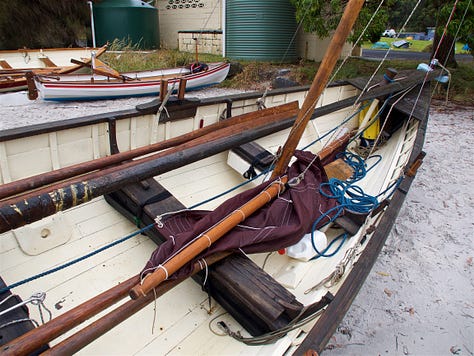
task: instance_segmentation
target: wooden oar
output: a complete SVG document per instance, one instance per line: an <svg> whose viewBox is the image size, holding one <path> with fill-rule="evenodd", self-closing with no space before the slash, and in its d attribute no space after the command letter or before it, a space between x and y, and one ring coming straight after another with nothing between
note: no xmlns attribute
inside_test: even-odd
<svg viewBox="0 0 474 356"><path fill-rule="evenodd" d="M92 64L90 61L86 62L74 59L71 59L71 62L75 64L90 67L95 74L101 75L118 79L124 79L124 75L123 77L119 72L107 65L103 62L96 58L92 62Z"/></svg>
<svg viewBox="0 0 474 356"><path fill-rule="evenodd" d="M281 179L273 182L265 189L252 199L228 215L219 222L201 234L191 243L157 268L154 272L146 276L141 284L136 285L130 292L131 299L136 299L144 297L161 283L178 270L190 262L202 252L208 248L220 238L236 226L284 191L284 185L287 181L287 177L283 176Z"/></svg>
<svg viewBox="0 0 474 356"><path fill-rule="evenodd" d="M127 296L130 289L139 282L139 276L137 275L111 288L44 324L1 346L1 355L29 355L43 346L111 306ZM146 298L139 300L131 300L111 311L106 315L63 341L51 350L55 354L73 354L121 322L129 317L148 304L154 299L155 295L151 294ZM193 275L202 270L205 265L209 266L228 256L231 253L217 253L205 259L205 264L196 263L193 268ZM185 279L177 279L163 284L157 291L156 296L163 295ZM60 350L64 352L55 352Z"/></svg>
<svg viewBox="0 0 474 356"><path fill-rule="evenodd" d="M0 207L0 233L16 228L89 201L97 197L114 191L129 183L135 183L182 166L208 157L286 128L289 120L286 113L279 113L271 116L260 118L221 129L207 134L201 137L171 148L143 158L126 162L121 165L109 167L103 170L89 173L87 179L83 176L52 187L48 187L3 201Z"/></svg>
<svg viewBox="0 0 474 356"><path fill-rule="evenodd" d="M351 0L346 7L340 22L330 43L304 102L287 140L283 146L282 153L277 162L274 170L272 174L272 178L276 178L285 172L297 146L309 120L311 117L318 100L327 83L330 76L340 55L345 42L352 29L365 0Z"/></svg>
<svg viewBox="0 0 474 356"><path fill-rule="evenodd" d="M34 189L93 171L126 161L141 156L167 149L184 143L203 136L207 134L236 124L243 123L267 116L272 116L285 113L288 117L292 117L297 114L298 102L294 101L289 103L266 109L233 117L204 127L183 135L153 144L132 150L119 153L109 156L85 162L26 178L0 185L0 200L17 194L21 194ZM88 177L81 177L85 179Z"/></svg>

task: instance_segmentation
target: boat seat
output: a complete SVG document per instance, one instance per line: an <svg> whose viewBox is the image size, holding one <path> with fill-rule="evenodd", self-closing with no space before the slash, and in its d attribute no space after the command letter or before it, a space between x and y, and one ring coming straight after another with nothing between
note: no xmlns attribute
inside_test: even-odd
<svg viewBox="0 0 474 356"><path fill-rule="evenodd" d="M44 63L46 67L57 67L57 65L53 62L52 62L50 58L45 56L46 57L38 57L39 60Z"/></svg>
<svg viewBox="0 0 474 356"><path fill-rule="evenodd" d="M3 69L12 69L11 65L9 65L9 64L6 60L2 59L0 59L0 65L2 68Z"/></svg>
<svg viewBox="0 0 474 356"><path fill-rule="evenodd" d="M261 172L269 168L273 162L275 158L273 154L255 142L249 142L233 149L229 151L227 162L228 165L248 179L252 178Z"/></svg>
<svg viewBox="0 0 474 356"><path fill-rule="evenodd" d="M129 184L123 188L110 194L104 195L106 201L117 210L130 220L135 222L138 228L142 228L154 223L154 218L162 213L182 210L186 207L180 202L167 190L162 186L152 177L138 183ZM155 234L149 235L155 243L159 244L165 241L165 237Z"/></svg>

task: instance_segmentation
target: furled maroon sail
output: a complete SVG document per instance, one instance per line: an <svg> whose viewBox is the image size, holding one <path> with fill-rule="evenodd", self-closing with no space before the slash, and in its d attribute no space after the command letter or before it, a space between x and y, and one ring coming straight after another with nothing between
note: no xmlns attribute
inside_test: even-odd
<svg viewBox="0 0 474 356"><path fill-rule="evenodd" d="M275 251L294 244L300 240L304 234L310 231L313 224L320 216L336 206L336 200L328 198L320 193L320 185L328 180L321 161L317 158L311 163L315 157L311 152L296 151L295 155L297 160L288 170L289 180L298 176L305 170L304 177L299 184L292 186L276 199L265 206L212 245L196 259L221 251L235 251L240 249L246 253L254 253ZM269 183L265 182L228 200L213 211L192 210L172 215L164 219L162 227L158 227L162 235L166 236L167 240L154 251L144 270L145 274L152 271L201 233L241 206L265 188ZM192 272L192 262L177 272L175 276L183 276ZM329 217L334 215L334 212L320 221L318 227L328 222Z"/></svg>

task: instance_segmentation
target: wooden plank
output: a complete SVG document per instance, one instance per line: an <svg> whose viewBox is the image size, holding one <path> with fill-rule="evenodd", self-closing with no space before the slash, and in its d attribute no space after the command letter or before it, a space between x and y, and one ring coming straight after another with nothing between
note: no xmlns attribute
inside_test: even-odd
<svg viewBox="0 0 474 356"><path fill-rule="evenodd" d="M324 168L329 179L330 178L336 178L340 180L344 181L351 177L353 173L353 169L341 158L339 158L324 166Z"/></svg>
<svg viewBox="0 0 474 356"><path fill-rule="evenodd" d="M12 69L12 65L11 67L10 65L7 61L2 59L1 61L0 59L0 66L4 69Z"/></svg>
<svg viewBox="0 0 474 356"><path fill-rule="evenodd" d="M48 57L38 57L39 60L44 63L46 67L57 67L57 65Z"/></svg>

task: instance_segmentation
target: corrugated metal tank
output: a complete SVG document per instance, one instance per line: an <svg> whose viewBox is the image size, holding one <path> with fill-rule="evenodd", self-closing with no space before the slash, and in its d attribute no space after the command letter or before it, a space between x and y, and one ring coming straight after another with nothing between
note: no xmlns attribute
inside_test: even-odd
<svg viewBox="0 0 474 356"><path fill-rule="evenodd" d="M288 0L226 0L225 54L227 58L265 61L290 62L296 60L296 44L293 38L297 27L294 13L296 12Z"/></svg>
<svg viewBox="0 0 474 356"><path fill-rule="evenodd" d="M115 39L124 40L138 46L143 49L152 49L159 48L159 33L158 10L154 7L143 1L137 0L103 0L93 5L94 22L97 45L103 45L108 42L112 43Z"/></svg>

